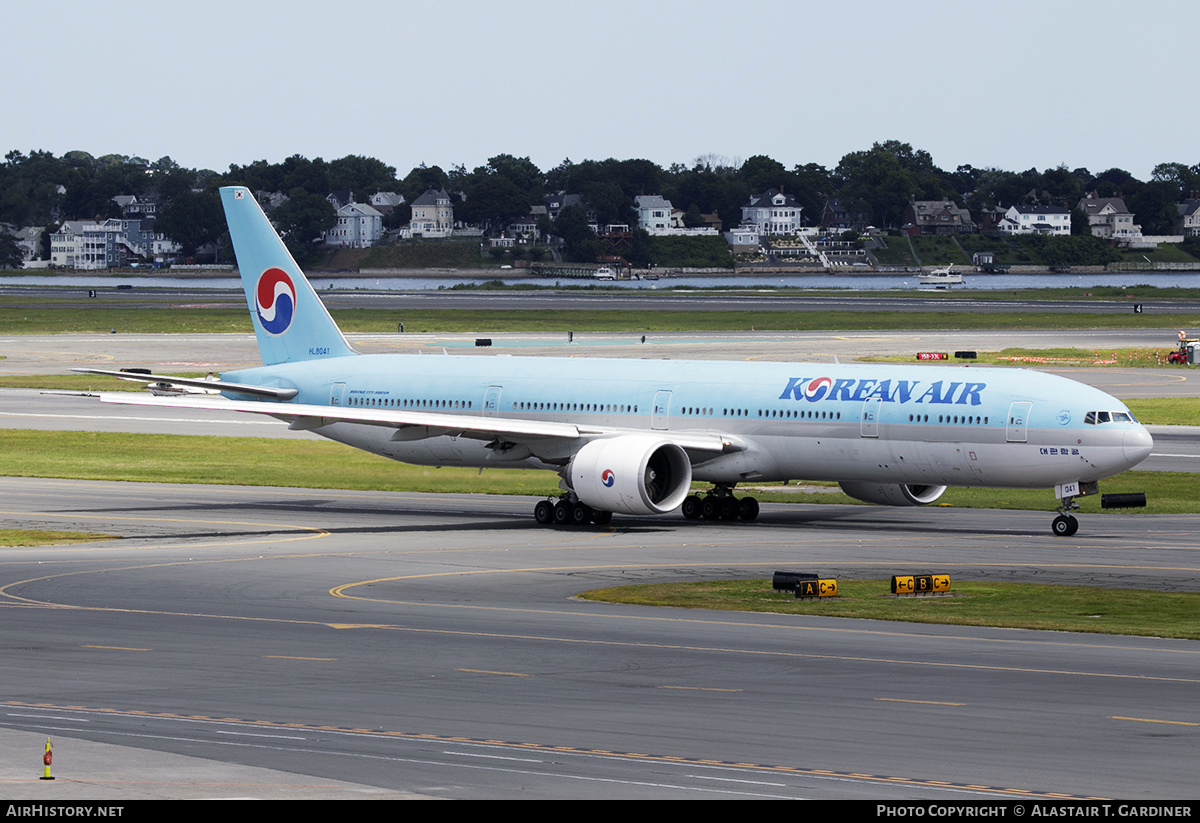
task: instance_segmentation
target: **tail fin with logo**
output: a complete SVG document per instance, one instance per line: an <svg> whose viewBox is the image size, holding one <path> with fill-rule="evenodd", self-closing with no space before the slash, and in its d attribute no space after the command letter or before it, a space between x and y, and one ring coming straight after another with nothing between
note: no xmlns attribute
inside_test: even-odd
<svg viewBox="0 0 1200 823"><path fill-rule="evenodd" d="M351 355L355 354L248 189L241 187L224 187L220 193L262 359L265 365Z"/></svg>

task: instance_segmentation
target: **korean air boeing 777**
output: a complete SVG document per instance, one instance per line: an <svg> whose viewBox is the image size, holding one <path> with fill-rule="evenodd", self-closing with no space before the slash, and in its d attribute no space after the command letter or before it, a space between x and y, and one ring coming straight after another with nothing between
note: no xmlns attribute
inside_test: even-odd
<svg viewBox="0 0 1200 823"><path fill-rule="evenodd" d="M754 498L733 496L737 484L805 479L837 481L848 495L873 503L907 506L934 503L948 486L1053 487L1061 504L1052 529L1058 536L1076 533L1075 497L1095 492L1099 481L1136 465L1151 452L1152 438L1120 401L1094 388L1060 377L1023 370L906 365L862 365L471 356L361 355L352 350L247 188L229 187L220 191L264 366L222 374L218 382L141 374L137 379L220 389L222 408L267 415L372 453L414 464L550 469L561 475L562 498L537 502L534 513L538 524L608 523L613 513L654 516L680 509L686 518L754 520L759 510ZM102 394L103 402L210 408L215 399ZM693 480L714 484L703 497L690 492Z"/></svg>

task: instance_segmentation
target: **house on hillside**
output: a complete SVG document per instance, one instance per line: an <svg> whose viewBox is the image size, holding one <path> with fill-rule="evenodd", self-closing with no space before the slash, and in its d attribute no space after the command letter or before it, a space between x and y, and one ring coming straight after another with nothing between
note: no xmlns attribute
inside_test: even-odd
<svg viewBox="0 0 1200 823"><path fill-rule="evenodd" d="M157 192L146 192L140 197L133 195L116 195L111 198L121 209L123 218L131 219L152 218L156 216L158 210L165 207L161 197Z"/></svg>
<svg viewBox="0 0 1200 823"><path fill-rule="evenodd" d="M354 202L354 196L352 191L347 189L331 191L325 199L337 210Z"/></svg>
<svg viewBox="0 0 1200 823"><path fill-rule="evenodd" d="M1141 238L1141 226L1133 223L1134 217L1127 208L1122 198L1103 198L1095 196L1095 192L1091 192L1084 198L1079 201L1078 208L1087 215L1092 234L1105 239L1120 240Z"/></svg>
<svg viewBox="0 0 1200 823"><path fill-rule="evenodd" d="M796 235L802 227L801 213L803 207L790 195L773 188L758 195L752 195L748 203L742 207L741 228L752 229L760 235Z"/></svg>
<svg viewBox="0 0 1200 823"><path fill-rule="evenodd" d="M635 196L638 227L653 235L658 234L666 234L672 226L671 218L673 209L671 202L658 195Z"/></svg>
<svg viewBox="0 0 1200 823"><path fill-rule="evenodd" d="M977 228L967 209L959 207L953 200L918 201L911 197L901 220L903 230L912 235L945 235L975 233Z"/></svg>
<svg viewBox="0 0 1200 823"><path fill-rule="evenodd" d="M1066 236L1071 234L1070 211L1062 207L1020 204L1012 206L1007 210L996 226L999 231L1009 234L1041 234L1057 236Z"/></svg>
<svg viewBox="0 0 1200 823"><path fill-rule="evenodd" d="M836 197L825 200L820 225L827 231L839 232L852 229L853 227L848 209Z"/></svg>
<svg viewBox="0 0 1200 823"><path fill-rule="evenodd" d="M180 247L160 233L154 231L154 221L149 219L110 219L103 221L65 221L51 237L51 264L56 267L83 269L97 269L127 266L131 263L143 260L166 261L171 255L179 253Z"/></svg>
<svg viewBox="0 0 1200 823"><path fill-rule="evenodd" d="M1200 198L1193 197L1176 205L1177 216L1176 220L1178 232L1188 237L1200 236Z"/></svg>
<svg viewBox="0 0 1200 823"><path fill-rule="evenodd" d="M412 203L412 214L409 226L403 236L413 236L418 235L429 238L444 238L452 235L454 224L454 213L450 195L444 190L429 189Z"/></svg>
<svg viewBox="0 0 1200 823"><path fill-rule="evenodd" d="M379 243L383 236L383 214L370 205L350 202L337 210L337 224L323 235L323 241L328 246L347 248L369 248Z"/></svg>
<svg viewBox="0 0 1200 823"><path fill-rule="evenodd" d="M3 230L14 238L22 254L22 263L28 263L42 259L42 239L45 229L41 227L28 226L24 227L18 227L3 223Z"/></svg>

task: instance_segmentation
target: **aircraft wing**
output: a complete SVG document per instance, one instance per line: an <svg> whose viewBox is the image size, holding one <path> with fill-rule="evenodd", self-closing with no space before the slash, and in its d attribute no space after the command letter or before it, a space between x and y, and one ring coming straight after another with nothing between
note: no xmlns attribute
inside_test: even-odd
<svg viewBox="0 0 1200 823"><path fill-rule="evenodd" d="M336 422L345 422L398 429L396 439L421 439L446 435L462 436L485 440L500 438L519 443L532 443L546 439L586 441L600 437L646 431L642 430L609 428L561 422L458 414L447 414L396 409L345 407L294 403L232 400L216 396L163 397L121 392L102 392L97 395L102 402L131 405L224 410L267 415L289 423L293 430L313 429ZM718 433L664 431L655 433L689 451L720 453L739 451L745 448L740 442ZM209 386L220 385L205 381L195 381Z"/></svg>

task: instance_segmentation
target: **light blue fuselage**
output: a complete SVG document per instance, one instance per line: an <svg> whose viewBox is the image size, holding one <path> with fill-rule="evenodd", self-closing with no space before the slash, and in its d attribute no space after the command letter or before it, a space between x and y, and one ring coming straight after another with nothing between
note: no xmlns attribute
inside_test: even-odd
<svg viewBox="0 0 1200 823"><path fill-rule="evenodd" d="M1057 376L1023 370L915 365L837 365L757 362L528 358L489 354L472 356L358 355L279 364L222 374L224 380L298 389L297 403L562 422L604 429L610 436L628 432L715 433L740 439L745 448L693 462L694 479L719 483L798 479L968 486L1036 487L1106 478L1136 464L1149 453L1151 438L1123 404L1102 391ZM396 440L391 429L342 421L315 428L320 435L398 460L421 464L562 469L576 445L546 446L536 458L518 450L510 460L482 439L459 435Z"/></svg>

